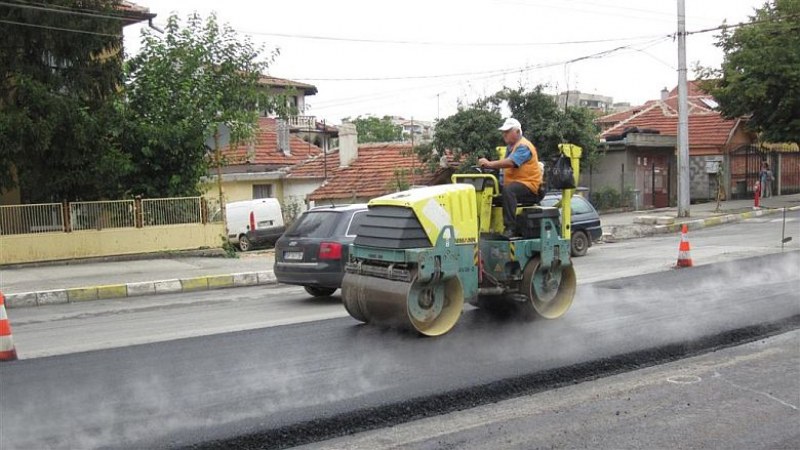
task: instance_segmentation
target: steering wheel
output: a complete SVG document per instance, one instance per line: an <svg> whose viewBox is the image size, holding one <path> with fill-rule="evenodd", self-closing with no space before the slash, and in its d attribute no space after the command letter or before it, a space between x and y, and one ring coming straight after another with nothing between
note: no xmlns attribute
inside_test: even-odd
<svg viewBox="0 0 800 450"><path fill-rule="evenodd" d="M486 168L478 166L471 166L470 170L475 173L482 174L496 175L499 174L499 170L495 169Z"/></svg>

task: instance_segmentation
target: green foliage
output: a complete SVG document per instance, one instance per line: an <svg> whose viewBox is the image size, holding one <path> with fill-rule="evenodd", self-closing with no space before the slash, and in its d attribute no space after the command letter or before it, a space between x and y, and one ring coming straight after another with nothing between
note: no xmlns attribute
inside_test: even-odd
<svg viewBox="0 0 800 450"><path fill-rule="evenodd" d="M718 38L717 46L726 53L720 69L700 68L697 75L702 81L702 86L714 96L720 106L720 110L727 119L750 115L748 126L761 134L764 140L776 142L800 142L800 3L796 0L772 0L756 11L749 25L733 29L724 29Z"/></svg>
<svg viewBox="0 0 800 450"><path fill-rule="evenodd" d="M598 210L602 211L619 208L629 208L633 206L634 198L634 194L633 190L630 186L626 186L622 194L614 188L609 186L606 186L591 193L591 202Z"/></svg>
<svg viewBox="0 0 800 450"><path fill-rule="evenodd" d="M524 134L537 148L539 159L543 161L555 159L558 155L558 144L568 142L581 146L584 150L582 164L585 168L589 164L596 165L599 158L597 150L597 134L599 130L593 122L594 116L590 111L584 108L571 108L566 112L559 110L552 97L544 93L541 85L528 92L523 87L515 90L505 89L466 108L460 108L457 113L438 122L435 135L432 143L415 147L417 152L431 167L438 165L440 156L446 150L451 150L456 161L462 162L462 169L475 164L478 158L498 159L494 148L504 145L501 132L497 129L503 121L499 111L500 105L506 102L514 117L521 122Z"/></svg>
<svg viewBox="0 0 800 450"><path fill-rule="evenodd" d="M386 188L392 191L398 192L406 190L410 188L411 186L410 178L411 174L411 169L395 169L393 172L393 178L387 182Z"/></svg>
<svg viewBox="0 0 800 450"><path fill-rule="evenodd" d="M370 116L366 117L359 116L354 119L346 118L342 121L355 124L357 130L359 143L382 142L391 142L402 141L402 127L398 125L393 124L391 119L388 115L380 118Z"/></svg>
<svg viewBox="0 0 800 450"><path fill-rule="evenodd" d="M597 149L599 128L592 122L595 117L591 111L585 108L569 108L566 112L559 109L552 97L543 92L544 87L540 85L529 91L521 87L517 89L504 89L485 101L496 104L506 101L513 117L520 121L525 136L536 146L539 153L539 159L543 161L554 160L558 155L558 144L568 142L582 147L584 151L582 165L586 167L587 162L596 161L592 158Z"/></svg>
<svg viewBox="0 0 800 450"><path fill-rule="evenodd" d="M41 28L9 24L0 25L0 189L21 188L24 201L90 200L118 195L123 190L118 175L127 173L131 166L130 158L120 150L115 125L120 121L111 103L117 95L122 76L120 58L116 57L120 44L121 20L54 13L50 11L23 8L4 4L0 9L0 18L15 22L35 24ZM55 0L48 5L91 10L107 15L120 15L115 6L118 2L107 0ZM41 27L77 29L92 33L75 33ZM19 183L11 176L15 168Z"/></svg>
<svg viewBox="0 0 800 450"><path fill-rule="evenodd" d="M477 104L467 108L461 108L453 115L438 121L436 127L436 133L431 143L417 146L414 150L431 169L439 165L439 158L447 151L451 151L454 160L460 162L463 169L476 164L478 158L484 157L492 159L497 159L494 149L498 146L503 145L501 133L497 129L502 122L502 118L496 107L484 104Z"/></svg>
<svg viewBox="0 0 800 450"><path fill-rule="evenodd" d="M220 235L221 241L221 247L225 253L225 258L238 258L239 256L235 245L231 243L229 239L224 235Z"/></svg>
<svg viewBox="0 0 800 450"><path fill-rule="evenodd" d="M126 179L133 194L155 197L193 195L197 193L199 178L206 174L210 165L221 163L214 155L208 155L204 142L214 135L218 124L226 124L231 130L231 145L248 141L256 134L259 111L275 107L259 83L259 78L276 55L268 61L261 61L262 49L255 46L247 39L241 39L229 25L219 25L214 14L205 20L193 13L183 25L176 15L170 16L163 37L148 30L143 32L143 50L126 65L129 82L126 87L126 102L119 104L126 119L124 147L135 163L134 171Z"/></svg>

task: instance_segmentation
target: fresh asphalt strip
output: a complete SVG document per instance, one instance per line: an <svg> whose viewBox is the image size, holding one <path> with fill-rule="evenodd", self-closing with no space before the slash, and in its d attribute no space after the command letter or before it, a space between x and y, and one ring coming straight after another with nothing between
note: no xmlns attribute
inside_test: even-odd
<svg viewBox="0 0 800 450"><path fill-rule="evenodd" d="M328 416L244 434L235 437L209 441L184 447L194 449L216 449L227 448L260 449L284 448L316 442L439 415L570 385L662 364L726 348L740 345L800 328L800 315L794 307L795 312L783 317L774 317L749 324L740 324L732 329L716 328L691 336L691 332L673 341L648 348L625 351L561 367L551 367L541 370L441 392L333 414ZM796 264L798 253L758 257L695 269L707 279L730 270L766 266L790 268ZM638 276L593 283L596 288L610 292L623 292L649 288L655 279L668 284L678 285L684 274L676 270L647 276ZM693 295L704 295L715 290L713 285L698 287ZM741 290L741 298L752 294L749 290ZM762 283L775 283L772 279ZM724 278L717 282L725 283Z"/></svg>
<svg viewBox="0 0 800 450"><path fill-rule="evenodd" d="M800 328L800 314L780 321L741 328L693 340L615 356L492 382L431 396L417 398L397 403L347 413L328 418L310 421L238 437L182 447L188 449L280 449L303 445L440 415L541 392L666 363L752 342Z"/></svg>

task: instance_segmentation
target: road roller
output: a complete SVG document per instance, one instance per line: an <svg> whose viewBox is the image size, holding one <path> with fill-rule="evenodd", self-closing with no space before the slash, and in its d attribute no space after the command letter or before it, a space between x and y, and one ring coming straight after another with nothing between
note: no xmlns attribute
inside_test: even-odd
<svg viewBox="0 0 800 450"><path fill-rule="evenodd" d="M508 308L528 320L538 318L555 319L563 316L572 304L576 289L576 277L570 254L570 206L573 189L564 189L561 202L553 207L534 205L519 205L516 218L519 237L507 238L503 236L503 220L499 181L494 174L484 173L453 174L451 184L416 188L372 199L351 247L342 284L342 297L345 308L354 319L370 324L411 329L425 336L442 336L456 325L467 302L480 308ZM561 144L558 149L570 162L577 186L581 148L571 144Z"/></svg>

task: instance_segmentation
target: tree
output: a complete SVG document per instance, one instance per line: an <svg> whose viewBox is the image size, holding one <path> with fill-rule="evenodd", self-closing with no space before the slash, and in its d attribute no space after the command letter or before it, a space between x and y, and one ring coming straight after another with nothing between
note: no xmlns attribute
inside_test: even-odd
<svg viewBox="0 0 800 450"><path fill-rule="evenodd" d="M277 53L265 60L261 58L262 49L255 47L249 39L241 39L229 25L220 26L213 14L205 20L193 13L183 25L176 15L169 16L164 37L147 30L143 32L143 48L140 54L127 63L128 82L125 90L126 102L119 104L125 118L124 148L135 165L126 180L132 194L154 197L196 195L200 178L208 173L209 166L223 163L208 152L205 142L215 135L218 125L223 124L230 128L232 146L247 142L257 131L259 111L274 110L277 104L259 84L259 79Z"/></svg>
<svg viewBox="0 0 800 450"><path fill-rule="evenodd" d="M497 105L506 102L514 118L520 121L525 135L537 148L540 160L545 161L555 159L558 155L558 144L567 142L575 144L583 148L584 152L582 163L586 164L596 152L599 128L593 123L594 116L592 112L585 108L570 108L565 111L559 109L552 97L543 92L544 87L540 85L529 91L521 87L517 89L505 89L484 101Z"/></svg>
<svg viewBox="0 0 800 450"><path fill-rule="evenodd" d="M749 115L748 126L761 134L762 139L775 142L800 142L800 3L796 0L772 0L756 11L745 26L733 29L723 29L716 45L726 53L720 69L701 68L698 72L703 87L715 98L724 117L731 119Z"/></svg>
<svg viewBox="0 0 800 450"><path fill-rule="evenodd" d="M342 122L349 122L355 124L357 130L359 143L382 142L393 142L402 140L402 127L394 124L389 116L384 116L383 118L358 116L356 119L345 118Z"/></svg>
<svg viewBox="0 0 800 450"><path fill-rule="evenodd" d="M0 157L0 188L5 190L20 187L24 201L31 202L70 200L90 200L119 194L122 187L119 176L130 169L130 160L120 149L114 128L117 118L112 105L122 80L120 49L121 45L122 14L114 8L118 2L110 0L59 0L48 3L54 6L82 9L117 18L69 14L26 7L27 2L0 6L0 18L10 22L0 26Z"/></svg>
<svg viewBox="0 0 800 450"><path fill-rule="evenodd" d="M480 157L496 159L495 147L503 144L501 135L498 128L502 121L501 116L497 108L486 104L479 104L468 107L462 107L453 115L438 121L436 125L436 131L431 143L423 144L415 147L415 151L423 161L427 162L429 167L433 168L439 164L439 158L447 152L451 152L454 161L460 162L463 169L475 164Z"/></svg>
<svg viewBox="0 0 800 450"><path fill-rule="evenodd" d="M597 134L599 130L593 122L594 116L587 108L571 108L565 112L559 109L551 96L543 93L543 86L538 86L528 93L524 88L502 90L487 98L479 100L470 106L461 109L454 115L441 120L437 123L435 136L431 144L417 146L415 150L431 167L439 163L438 157L446 150L452 151L454 159L460 162L462 170L474 164L479 157L497 159L495 148L504 144L501 133L498 129L502 122L499 105L506 103L514 118L518 119L522 126L524 135L536 146L539 158L542 162L555 159L558 154L558 144L568 142L581 146L584 150L582 161L583 166L595 163L597 158Z"/></svg>

